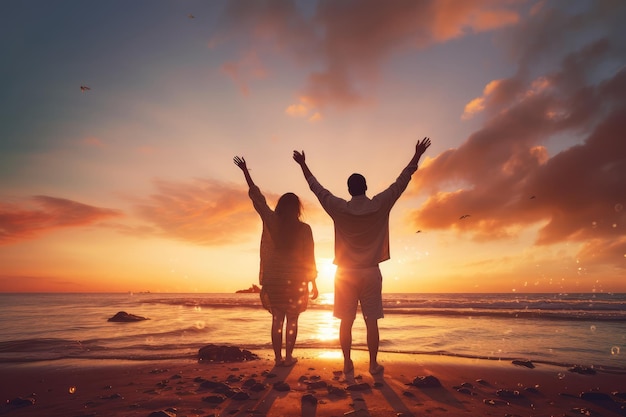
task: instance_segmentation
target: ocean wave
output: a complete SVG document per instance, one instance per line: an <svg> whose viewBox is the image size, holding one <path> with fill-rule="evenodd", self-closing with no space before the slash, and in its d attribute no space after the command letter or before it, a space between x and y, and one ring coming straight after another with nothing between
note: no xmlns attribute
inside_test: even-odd
<svg viewBox="0 0 626 417"><path fill-rule="evenodd" d="M5 342L0 342L0 363L29 363L66 360L86 360L90 361L109 360L116 360L144 362L166 360L196 360L198 351L204 345L196 343L155 345L141 344L113 349L100 347L92 343L85 344L79 341L60 339L30 339ZM418 350L402 350L381 348L380 354L432 355L483 360L510 361L522 359L531 361L535 363L567 368L578 365L592 366L596 371L612 373L626 374L626 367L607 365L582 364L575 362L556 361L534 356L521 358L517 356L507 355L485 355L453 352L433 347L432 349ZM316 349L337 349L336 342L330 346L318 343L297 346L299 350ZM272 348L267 344L252 344L238 347L252 351L267 350ZM354 350L366 350L366 346L354 346Z"/></svg>

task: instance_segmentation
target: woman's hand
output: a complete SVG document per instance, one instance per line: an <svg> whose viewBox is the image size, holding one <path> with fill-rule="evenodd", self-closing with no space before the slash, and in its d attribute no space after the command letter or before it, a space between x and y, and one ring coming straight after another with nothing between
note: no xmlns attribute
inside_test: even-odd
<svg viewBox="0 0 626 417"><path fill-rule="evenodd" d="M305 162L305 155L304 151L299 152L299 151L294 150L293 153L293 158L299 165L303 165Z"/></svg>
<svg viewBox="0 0 626 417"><path fill-rule="evenodd" d="M314 300L318 298L319 294L315 279L314 281L313 279L312 284L311 299Z"/></svg>

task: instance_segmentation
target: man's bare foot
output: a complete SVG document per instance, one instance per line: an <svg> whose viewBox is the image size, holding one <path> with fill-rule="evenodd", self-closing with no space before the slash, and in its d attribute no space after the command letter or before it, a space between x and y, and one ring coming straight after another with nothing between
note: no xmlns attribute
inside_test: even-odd
<svg viewBox="0 0 626 417"><path fill-rule="evenodd" d="M377 375L383 373L384 369L384 367L383 366L379 364L375 364L374 366L370 367L369 371L371 375Z"/></svg>
<svg viewBox="0 0 626 417"><path fill-rule="evenodd" d="M350 359L346 359L348 360L344 360L344 366L343 370L344 374L348 374L354 371L354 365L352 360Z"/></svg>

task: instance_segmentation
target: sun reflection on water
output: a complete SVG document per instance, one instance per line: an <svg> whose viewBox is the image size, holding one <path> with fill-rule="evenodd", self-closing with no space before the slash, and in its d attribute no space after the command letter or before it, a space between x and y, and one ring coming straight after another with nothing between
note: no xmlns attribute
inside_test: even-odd
<svg viewBox="0 0 626 417"><path fill-rule="evenodd" d="M313 330L313 339L320 341L325 342L333 340L338 340L339 336L339 320L333 317L333 313L329 311L321 313L318 319Z"/></svg>
<svg viewBox="0 0 626 417"><path fill-rule="evenodd" d="M322 351L318 356L319 358L326 359L339 359L343 358L342 353L340 350L329 350L327 351Z"/></svg>

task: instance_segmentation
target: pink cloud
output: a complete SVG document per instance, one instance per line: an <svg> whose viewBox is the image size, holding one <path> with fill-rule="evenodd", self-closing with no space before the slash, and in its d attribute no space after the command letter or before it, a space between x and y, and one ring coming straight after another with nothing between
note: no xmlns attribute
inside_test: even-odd
<svg viewBox="0 0 626 417"><path fill-rule="evenodd" d="M101 148L105 147L105 144L99 138L92 136L90 136L83 139L82 139L81 143L88 146L97 148Z"/></svg>
<svg viewBox="0 0 626 417"><path fill-rule="evenodd" d="M31 199L32 204L26 203L19 204L11 203L0 203L0 244L8 244L27 239L31 239L43 234L57 229L90 225L109 218L122 216L119 211L91 206L71 200L47 196L36 196Z"/></svg>
<svg viewBox="0 0 626 417"><path fill-rule="evenodd" d="M259 1L251 3L243 0L229 2L224 25L227 39L231 37L241 39L251 48L269 53L281 53L293 59L305 71L306 83L300 92L318 110L329 106L348 107L368 102L372 98L365 92L371 90L378 78L380 66L392 53L405 48L420 48L438 42L442 42L471 33L487 31L515 24L520 19L512 4L492 0L456 1L427 1L417 2L365 0L356 2L331 0L319 1L313 14L309 17L292 2ZM228 65L229 75L241 85L243 78L238 70L241 66L230 61ZM319 69L306 70L314 67Z"/></svg>

